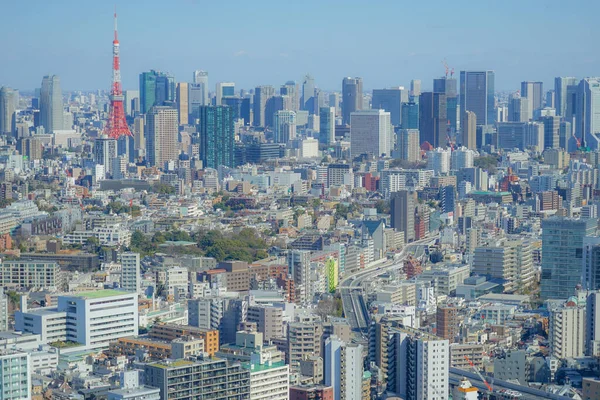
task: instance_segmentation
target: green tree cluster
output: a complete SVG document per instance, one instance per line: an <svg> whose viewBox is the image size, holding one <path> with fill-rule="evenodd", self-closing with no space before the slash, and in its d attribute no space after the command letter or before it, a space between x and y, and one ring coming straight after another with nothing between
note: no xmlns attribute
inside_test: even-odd
<svg viewBox="0 0 600 400"><path fill-rule="evenodd" d="M218 262L229 260L239 260L249 262L249 263L268 256L266 250L267 244L254 229L248 228L244 228L238 234L224 235L221 231L213 230L198 234L197 242L200 249L204 251L206 256L215 258Z"/></svg>

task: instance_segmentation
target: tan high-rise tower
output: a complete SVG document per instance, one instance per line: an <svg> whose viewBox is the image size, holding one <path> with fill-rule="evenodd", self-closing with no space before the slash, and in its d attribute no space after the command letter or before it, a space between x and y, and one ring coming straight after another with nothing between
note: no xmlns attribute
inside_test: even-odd
<svg viewBox="0 0 600 400"><path fill-rule="evenodd" d="M166 161L178 159L178 148L177 144L178 134L178 111L174 108L163 106L154 106L149 111L146 118L146 146L147 150L146 155L149 165L163 168Z"/></svg>

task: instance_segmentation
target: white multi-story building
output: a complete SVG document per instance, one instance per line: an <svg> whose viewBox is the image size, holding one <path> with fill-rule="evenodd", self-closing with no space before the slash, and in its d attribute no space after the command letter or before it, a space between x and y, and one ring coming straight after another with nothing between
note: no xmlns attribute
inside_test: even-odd
<svg viewBox="0 0 600 400"><path fill-rule="evenodd" d="M9 330L8 329L8 297L4 292L4 288L0 286L0 332Z"/></svg>
<svg viewBox="0 0 600 400"><path fill-rule="evenodd" d="M586 313L585 306L579 305L577 299L573 297L568 300L562 305L552 309L549 322L549 340L551 355L559 359L583 357L585 348L585 327Z"/></svg>
<svg viewBox="0 0 600 400"><path fill-rule="evenodd" d="M91 292L86 292L71 296L59 296L57 307L38 308L30 311L26 309L15 312L15 329L19 331L40 334L43 341L50 343L58 341L69 341L79 343L91 348L98 348L107 347L109 343L121 337L138 335L138 294L114 290L101 290Z"/></svg>
<svg viewBox="0 0 600 400"><path fill-rule="evenodd" d="M433 170L436 176L448 174L450 170L451 149L446 149L439 148L427 152L427 161L428 169Z"/></svg>
<svg viewBox="0 0 600 400"><path fill-rule="evenodd" d="M62 243L71 245L75 244L84 245L91 236L98 239L100 245L105 246L116 246L118 245L129 246L130 244L132 232L124 226L118 224L110 227L97 227L92 230L77 230L71 233L64 235Z"/></svg>
<svg viewBox="0 0 600 400"><path fill-rule="evenodd" d="M10 350L0 350L0 400L22 400L31 398L31 374L29 357L28 353Z"/></svg>
<svg viewBox="0 0 600 400"><path fill-rule="evenodd" d="M250 398L254 400L287 400L289 397L289 366L282 361L275 363L269 362L265 364L252 363L249 365L250 371Z"/></svg>
<svg viewBox="0 0 600 400"><path fill-rule="evenodd" d="M274 133L274 139L275 143L285 143L296 138L296 112L289 110L280 110L275 113L273 117Z"/></svg>
<svg viewBox="0 0 600 400"><path fill-rule="evenodd" d="M350 118L350 130L351 156L354 157L364 154L371 154L377 158L384 154L390 156L393 145L393 137L390 113L380 109L375 110L364 110L352 112Z"/></svg>
<svg viewBox="0 0 600 400"><path fill-rule="evenodd" d="M288 252L287 262L288 260L288 270L294 279L296 294L296 301L300 303L308 301L310 278L310 251L298 250L293 250Z"/></svg>
<svg viewBox="0 0 600 400"><path fill-rule="evenodd" d="M334 335L328 338L325 343L324 372L324 377L325 385L333 387L334 395L334 400L358 400L362 399L362 386L363 368L362 345L356 344L347 344Z"/></svg>
<svg viewBox="0 0 600 400"><path fill-rule="evenodd" d="M141 285L140 264L140 254L132 252L125 252L120 254L121 272L121 288L130 292L139 293Z"/></svg>
<svg viewBox="0 0 600 400"><path fill-rule="evenodd" d="M465 147L461 147L454 150L451 154L451 166L452 170L459 170L463 168L472 168L474 165L474 159L476 152Z"/></svg>

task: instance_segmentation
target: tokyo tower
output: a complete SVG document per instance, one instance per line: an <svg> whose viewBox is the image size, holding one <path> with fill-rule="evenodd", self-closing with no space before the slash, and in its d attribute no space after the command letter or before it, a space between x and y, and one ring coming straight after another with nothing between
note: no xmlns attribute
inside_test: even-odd
<svg viewBox="0 0 600 400"><path fill-rule="evenodd" d="M119 49L119 45L117 29L117 15L115 11L114 18L114 29L113 52L113 79L110 97L110 109L107 124L104 130L104 134L114 139L118 139L122 136L132 136L127 124L123 105L124 97L122 92L120 72Z"/></svg>

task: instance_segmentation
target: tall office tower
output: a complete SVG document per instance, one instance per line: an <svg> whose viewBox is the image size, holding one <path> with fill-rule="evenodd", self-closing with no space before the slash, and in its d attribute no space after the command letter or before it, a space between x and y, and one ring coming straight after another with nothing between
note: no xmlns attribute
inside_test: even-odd
<svg viewBox="0 0 600 400"><path fill-rule="evenodd" d="M410 96L417 97L419 97L421 94L421 80L417 80L413 79L410 83Z"/></svg>
<svg viewBox="0 0 600 400"><path fill-rule="evenodd" d="M140 264L140 254L133 252L124 252L119 255L122 270L121 275L121 288L128 291L138 293L140 292L141 285Z"/></svg>
<svg viewBox="0 0 600 400"><path fill-rule="evenodd" d="M363 361L362 352L363 346L359 344L348 344L334 335L326 339L325 344L324 365L324 384L333 387L334 391L333 400L362 400Z"/></svg>
<svg viewBox="0 0 600 400"><path fill-rule="evenodd" d="M199 107L206 105L210 105L208 101L208 94L206 88L203 84L197 84L193 83L188 85L188 123L195 124L197 119L199 118Z"/></svg>
<svg viewBox="0 0 600 400"><path fill-rule="evenodd" d="M420 141L429 143L434 147L446 146L447 140L447 122L446 95L442 93L424 92L420 95L419 106L419 121Z"/></svg>
<svg viewBox="0 0 600 400"><path fill-rule="evenodd" d="M293 250L288 252L287 262L288 264L288 272L293 278L295 285L296 294L295 298L298 303L304 303L309 301L308 297L310 281L310 252L301 250Z"/></svg>
<svg viewBox="0 0 600 400"><path fill-rule="evenodd" d="M578 220L563 218L550 218L542 221L542 260L541 299L566 299L571 296L576 286L580 283L582 274L583 251L584 237L594 235L597 220L589 219Z"/></svg>
<svg viewBox="0 0 600 400"><path fill-rule="evenodd" d="M235 95L235 82L220 82L216 84L216 95L215 105L220 106L218 105L223 105L222 101L223 97L230 97Z"/></svg>
<svg viewBox="0 0 600 400"><path fill-rule="evenodd" d="M133 125L134 141L134 149L139 151L141 149L144 153L146 148L145 131L145 115L139 115L135 117Z"/></svg>
<svg viewBox="0 0 600 400"><path fill-rule="evenodd" d="M372 109L382 109L390 113L392 126L401 126L402 108L402 104L408 102L408 91L401 87L394 87L396 88L384 89L374 89L372 93Z"/></svg>
<svg viewBox="0 0 600 400"><path fill-rule="evenodd" d="M274 117L273 129L274 131L274 143L287 143L291 140L296 139L296 114L294 111L286 110L280 110L275 112Z"/></svg>
<svg viewBox="0 0 600 400"><path fill-rule="evenodd" d="M289 98L286 96L276 96L274 95L267 100L265 107L265 127L274 127L274 119L276 112L284 110L288 110L289 103Z"/></svg>
<svg viewBox="0 0 600 400"><path fill-rule="evenodd" d="M152 70L149 72L144 72L139 75L140 109L140 113L148 113L151 108L156 105L157 106L169 105L175 101L176 95L176 85L173 77L159 71Z"/></svg>
<svg viewBox="0 0 600 400"><path fill-rule="evenodd" d="M16 125L15 113L16 113L15 105L15 101L16 93L13 89L6 87L2 87L0 90L0 135L11 135L15 131Z"/></svg>
<svg viewBox="0 0 600 400"><path fill-rule="evenodd" d="M287 81L285 84L281 85L279 93L282 96L288 96L290 100L290 105L289 110L296 111L300 110L299 101L299 95L296 82L294 81Z"/></svg>
<svg viewBox="0 0 600 400"><path fill-rule="evenodd" d="M475 113L471 111L461 112L462 116L461 121L462 140L461 145L469 149L473 150L477 150L477 144L476 137L477 131L476 127L477 123Z"/></svg>
<svg viewBox="0 0 600 400"><path fill-rule="evenodd" d="M582 146L586 146L594 150L600 149L600 78L596 77L591 77L582 79L579 84L577 94L576 117L576 125L575 134L580 141Z"/></svg>
<svg viewBox="0 0 600 400"><path fill-rule="evenodd" d="M411 162L417 162L421 160L420 147L420 134L418 129L401 129L398 135L398 140L399 158Z"/></svg>
<svg viewBox="0 0 600 400"><path fill-rule="evenodd" d="M253 113L253 122L255 127L265 127L266 117L266 109L268 100L275 95L275 89L271 86L260 86L255 88L254 96Z"/></svg>
<svg viewBox="0 0 600 400"><path fill-rule="evenodd" d="M531 109L531 100L525 97L521 97L517 94L513 94L508 101L508 118L507 118L509 122L528 122L532 118Z"/></svg>
<svg viewBox="0 0 600 400"><path fill-rule="evenodd" d="M537 110L543 107L543 98L544 94L543 89L543 82L535 82L525 81L521 83L521 97L529 98L530 102L531 112L533 116L533 110Z"/></svg>
<svg viewBox="0 0 600 400"><path fill-rule="evenodd" d="M56 75L52 75L43 77L40 95L40 123L44 128L46 133L51 133L55 130L59 130L63 129L63 107L62 92L60 86L60 78Z"/></svg>
<svg viewBox="0 0 600 400"><path fill-rule="evenodd" d="M353 112L350 119L350 144L351 156L355 157L362 154L371 154L377 158L384 154L390 156L393 145L393 136L392 127L390 121L390 113L382 110L364 110Z"/></svg>
<svg viewBox="0 0 600 400"><path fill-rule="evenodd" d="M328 103L330 107L335 107L336 111L336 117L340 115L340 95L338 92L334 92L329 94L329 101Z"/></svg>
<svg viewBox="0 0 600 400"><path fill-rule="evenodd" d="M556 100L555 91L553 90L549 90L546 92L545 99L545 107L547 108L551 108L556 109Z"/></svg>
<svg viewBox="0 0 600 400"><path fill-rule="evenodd" d="M187 125L189 120L189 97L188 99L189 92L188 83L184 82L181 82L177 84L176 94L177 102L177 108L179 120L179 125Z"/></svg>
<svg viewBox="0 0 600 400"><path fill-rule="evenodd" d="M446 96L446 107L450 130L456 132L458 129L460 120L458 114L458 97L457 82L455 78L446 76L438 79L434 79L433 84L433 93L444 93Z"/></svg>
<svg viewBox="0 0 600 400"><path fill-rule="evenodd" d="M139 90L124 90L124 105L125 115L135 117L140 111L139 107L140 105L140 99Z"/></svg>
<svg viewBox="0 0 600 400"><path fill-rule="evenodd" d="M221 165L229 167L234 167L234 153L235 137L233 117L231 108L227 106L202 106L200 109L200 121L199 130L201 143L200 150L204 168L217 168Z"/></svg>
<svg viewBox="0 0 600 400"><path fill-rule="evenodd" d="M548 338L551 356L561 359L583 357L585 350L585 322L586 315L585 302L582 301L583 304L578 304L578 299L572 295L563 305L550 307L549 330L549 334ZM572 293L575 293L573 289Z"/></svg>
<svg viewBox="0 0 600 400"><path fill-rule="evenodd" d="M451 343L455 343L457 338L459 335L460 322L457 308L448 306L441 306L437 308L436 317L436 335L442 339L446 339Z"/></svg>
<svg viewBox="0 0 600 400"><path fill-rule="evenodd" d="M415 238L414 219L416 203L415 202L415 193L406 190L402 190L397 192L393 192L391 195L391 202L390 206L391 210L391 227L400 232L404 232L405 243L413 242Z"/></svg>
<svg viewBox="0 0 600 400"><path fill-rule="evenodd" d="M343 79L342 86L342 124L351 124L351 113L362 109L363 107L362 100L363 102L362 78L357 77L355 78L347 77Z"/></svg>
<svg viewBox="0 0 600 400"><path fill-rule="evenodd" d="M493 125L495 122L495 76L494 71L460 71L460 112L471 111L475 113L477 120L477 125Z"/></svg>
<svg viewBox="0 0 600 400"><path fill-rule="evenodd" d="M320 132L319 143L329 145L335 143L335 119L336 107L321 107L319 110L319 124Z"/></svg>
<svg viewBox="0 0 600 400"><path fill-rule="evenodd" d="M390 327L388 331L387 359L388 361L387 388L400 397L406 399L414 399L435 400L447 398L449 391L449 344L447 340L407 327Z"/></svg>
<svg viewBox="0 0 600 400"><path fill-rule="evenodd" d="M596 357L600 356L600 291L595 291L588 294L586 301L586 324L585 347L586 355L589 356Z"/></svg>
<svg viewBox="0 0 600 400"><path fill-rule="evenodd" d="M31 365L29 353L15 350L3 350L0 354L0 386L2 389L2 393L0 393L0 399L5 400L32 399L31 386Z"/></svg>
<svg viewBox="0 0 600 400"><path fill-rule="evenodd" d="M486 276L489 280L496 279L504 281L504 292L509 293L522 293L532 286L535 282L535 272L533 264L533 252L531 243L527 241L515 240L501 240L487 246L475 248L472 264L472 272L477 275Z"/></svg>
<svg viewBox="0 0 600 400"><path fill-rule="evenodd" d="M582 281L583 289L593 291L600 290L600 237L596 236L584 238L583 257L583 264ZM547 192L550 193L557 193L555 192Z"/></svg>
<svg viewBox="0 0 600 400"><path fill-rule="evenodd" d="M410 101L402 105L401 110L402 114L401 121L401 125L402 129L419 129L419 103L415 101Z"/></svg>
<svg viewBox="0 0 600 400"><path fill-rule="evenodd" d="M544 148L560 148L560 116L545 116L541 117L539 121L544 125Z"/></svg>
<svg viewBox="0 0 600 400"><path fill-rule="evenodd" d="M117 156L117 140L104 135L94 140L94 159L97 164L105 166L105 172L112 173L113 161Z"/></svg>
<svg viewBox="0 0 600 400"><path fill-rule="evenodd" d="M577 150L569 147L570 142L572 142L573 133L572 128L572 123L567 121L561 121L559 128L559 147L566 150L570 152Z"/></svg>
<svg viewBox="0 0 600 400"><path fill-rule="evenodd" d="M201 93L200 97L201 105L209 105L210 102L209 97L209 75L207 71L199 70L195 70L193 76L193 84L198 85Z"/></svg>
<svg viewBox="0 0 600 400"><path fill-rule="evenodd" d="M179 152L177 143L178 139L178 114L175 108L164 106L154 106L146 113L146 127L145 131L146 147L146 158L150 166L155 166L159 168L164 168L167 161L174 161L178 159Z"/></svg>
<svg viewBox="0 0 600 400"><path fill-rule="evenodd" d="M314 79L311 75L307 74L303 81L302 88L301 105L300 109L309 112L309 114L314 114L317 107L317 100L315 96L315 84Z"/></svg>
<svg viewBox="0 0 600 400"><path fill-rule="evenodd" d="M577 78L573 77L555 77L555 87L554 85L555 95L556 107L557 114L566 119L567 121L572 122L573 105L575 104L574 96L576 92L575 88L577 87L578 83ZM568 107L570 103L571 107Z"/></svg>

